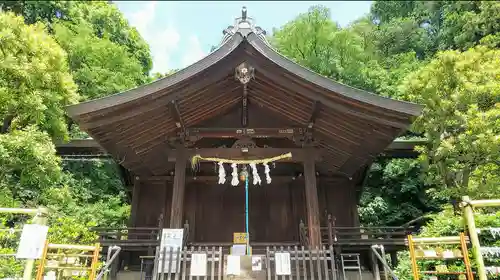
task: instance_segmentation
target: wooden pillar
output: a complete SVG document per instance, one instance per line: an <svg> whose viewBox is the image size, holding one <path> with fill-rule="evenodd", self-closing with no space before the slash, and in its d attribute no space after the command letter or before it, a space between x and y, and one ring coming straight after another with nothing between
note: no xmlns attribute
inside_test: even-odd
<svg viewBox="0 0 500 280"><path fill-rule="evenodd" d="M170 228L183 228L183 220L185 189L185 182L186 164L187 160L185 151L179 149L177 152L176 158L174 180L173 184L170 223Z"/></svg>
<svg viewBox="0 0 500 280"><path fill-rule="evenodd" d="M321 238L319 218L319 206L316 179L315 163L314 158L306 158L304 162L305 191L306 201L307 215L308 219L307 222L309 238L309 245L314 248L321 245Z"/></svg>
<svg viewBox="0 0 500 280"><path fill-rule="evenodd" d="M396 268L399 264L397 253L397 251L391 251L390 254L391 263L393 268Z"/></svg>
<svg viewBox="0 0 500 280"><path fill-rule="evenodd" d="M135 176L134 179L132 194L131 209L131 213L129 221L129 226L132 227L136 227L137 225L137 214L139 210L138 207L139 207L140 193L140 181L139 177Z"/></svg>
<svg viewBox="0 0 500 280"><path fill-rule="evenodd" d="M380 270L378 260L374 254L374 253L370 251L369 253L371 264L372 262L372 270L373 278L376 280L380 280Z"/></svg>

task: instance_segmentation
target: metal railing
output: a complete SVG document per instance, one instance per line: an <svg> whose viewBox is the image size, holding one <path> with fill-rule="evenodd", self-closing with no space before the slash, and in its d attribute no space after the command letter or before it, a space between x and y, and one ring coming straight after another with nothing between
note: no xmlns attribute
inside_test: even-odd
<svg viewBox="0 0 500 280"><path fill-rule="evenodd" d="M388 273L390 274L393 280L398 280L397 276L388 264L385 258L385 253L384 246L382 245L372 245L371 248L374 255L382 264L383 266L385 280L389 279L388 278ZM381 255L377 250L378 248L381 252Z"/></svg>
<svg viewBox="0 0 500 280"><path fill-rule="evenodd" d="M108 276L110 271L111 266L117 258L121 250L121 247L117 246L112 246L108 248L108 249L106 261L103 267L95 279L97 280L101 280L103 278Z"/></svg>

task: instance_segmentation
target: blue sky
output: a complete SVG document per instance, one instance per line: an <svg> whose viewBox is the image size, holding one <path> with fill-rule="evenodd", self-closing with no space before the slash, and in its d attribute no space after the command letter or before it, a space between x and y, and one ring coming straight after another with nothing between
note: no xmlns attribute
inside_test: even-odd
<svg viewBox="0 0 500 280"><path fill-rule="evenodd" d="M222 30L233 23L235 18L241 16L241 8L246 5L249 16L254 18L257 24L269 33L275 28L280 27L301 13L306 12L310 6L320 4L330 8L333 20L344 26L369 12L371 1L280 1L164 1L116 1L115 3L129 21L131 25L136 27L144 38L150 45L153 58L153 72L166 72L171 69L177 69L185 67L204 57L210 50L211 46L218 44L222 38Z"/></svg>

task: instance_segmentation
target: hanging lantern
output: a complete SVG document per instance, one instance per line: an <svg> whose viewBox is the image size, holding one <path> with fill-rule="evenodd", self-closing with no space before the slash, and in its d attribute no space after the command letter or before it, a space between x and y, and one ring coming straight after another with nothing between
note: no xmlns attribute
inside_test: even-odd
<svg viewBox="0 0 500 280"><path fill-rule="evenodd" d="M246 167L245 165L242 169L242 170L239 175L240 180L241 182L245 182L245 181L248 177L248 172Z"/></svg>

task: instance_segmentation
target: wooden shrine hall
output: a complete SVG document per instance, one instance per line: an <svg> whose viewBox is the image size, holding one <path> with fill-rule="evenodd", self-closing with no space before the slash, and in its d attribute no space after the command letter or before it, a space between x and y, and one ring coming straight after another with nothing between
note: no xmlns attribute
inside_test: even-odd
<svg viewBox="0 0 500 280"><path fill-rule="evenodd" d="M189 224L188 242L192 244L231 244L234 232L245 232L245 201L244 184L231 186L231 166L224 166L228 179L224 184L218 184L218 165L213 162L202 161L193 167L190 160L195 156L231 159L260 159L291 153L293 157L278 161L270 165L270 183L266 183L263 166L256 166L263 182L254 186L250 177L249 202L249 231L251 244L269 244L298 243L301 237L299 227L302 221L307 227L307 243L315 247L323 242L320 227L327 223L329 213L338 226L359 226L357 205L365 172L374 159L400 135L422 111L422 106L387 98L333 81L299 65L278 53L266 39L265 34L244 11L234 24L226 29L220 46L206 57L182 70L151 83L111 96L74 105L67 108L68 115L110 155L134 176L130 227L155 227L162 216L163 227L182 228L185 223Z"/></svg>

